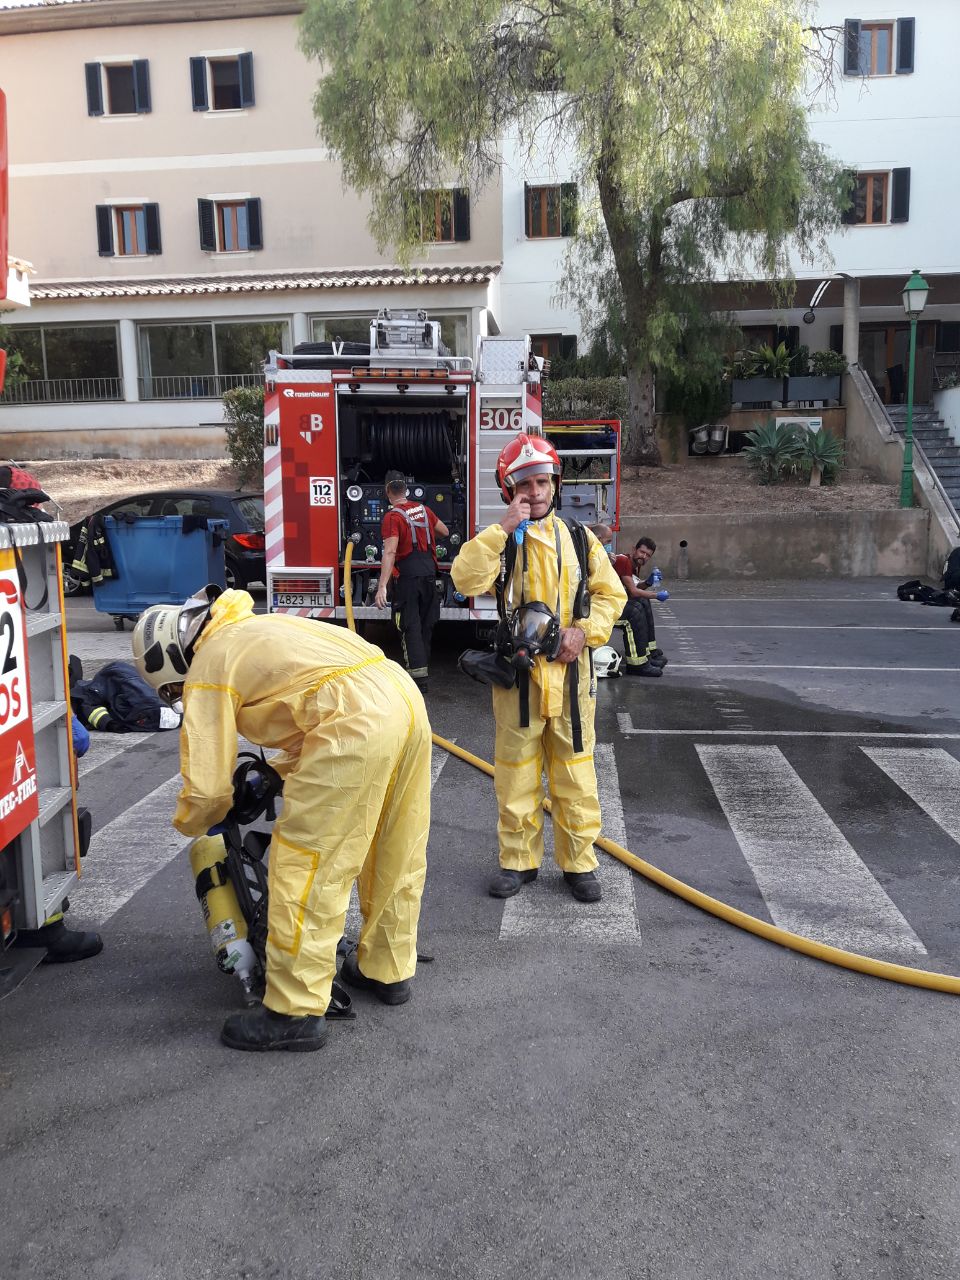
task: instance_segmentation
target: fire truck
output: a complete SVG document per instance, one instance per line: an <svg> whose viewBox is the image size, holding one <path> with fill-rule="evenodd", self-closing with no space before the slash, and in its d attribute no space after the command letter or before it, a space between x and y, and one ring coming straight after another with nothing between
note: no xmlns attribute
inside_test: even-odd
<svg viewBox="0 0 960 1280"><path fill-rule="evenodd" d="M290 355L271 351L265 367L264 466L266 567L270 609L315 618L346 617L344 558L352 544L351 604L358 620L385 616L373 605L382 554L381 524L388 505L383 485L387 470L400 470L407 478L409 497L433 509L450 532L436 547L441 618L489 624L497 619L494 597L465 598L456 591L449 570L461 545L501 516L504 508L494 475L497 456L512 433L547 435L563 461L562 513L586 523L619 525L620 425L619 421L543 421L542 393L549 362L533 354L529 337L480 336L474 358L450 355L441 341L440 325L423 310L383 310L371 321L369 343L332 342L299 344Z"/></svg>

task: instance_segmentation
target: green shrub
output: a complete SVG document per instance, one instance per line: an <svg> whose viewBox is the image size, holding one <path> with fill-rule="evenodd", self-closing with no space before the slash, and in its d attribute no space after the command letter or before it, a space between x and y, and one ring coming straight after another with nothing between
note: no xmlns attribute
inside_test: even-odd
<svg viewBox="0 0 960 1280"><path fill-rule="evenodd" d="M544 419L582 418L587 419L619 419L625 422L627 414L627 385L625 377L584 377L549 380L544 384L543 399Z"/></svg>
<svg viewBox="0 0 960 1280"><path fill-rule="evenodd" d="M795 474L800 464L801 444L796 428L787 424L779 424L771 420L762 427L748 433L746 437L749 442L742 451L752 469L756 471L759 483L764 484L776 483Z"/></svg>
<svg viewBox="0 0 960 1280"><path fill-rule="evenodd" d="M841 353L830 351L819 351L813 353L810 358L810 368L813 375L822 377L839 375L845 372L847 367L847 358Z"/></svg>
<svg viewBox="0 0 960 1280"><path fill-rule="evenodd" d="M225 428L227 440L227 451L241 486L254 481L262 484L263 454L264 391L262 386L234 388L223 395L223 402L227 420Z"/></svg>
<svg viewBox="0 0 960 1280"><path fill-rule="evenodd" d="M844 451L843 443L827 429L823 428L817 431L806 431L800 438L800 468L804 475L809 475L809 482L812 487L817 487L822 483L830 483L836 478L843 463Z"/></svg>

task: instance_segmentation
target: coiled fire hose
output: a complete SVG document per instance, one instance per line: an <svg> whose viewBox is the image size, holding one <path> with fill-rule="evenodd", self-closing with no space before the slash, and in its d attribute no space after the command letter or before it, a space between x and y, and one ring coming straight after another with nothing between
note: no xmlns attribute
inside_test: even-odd
<svg viewBox="0 0 960 1280"><path fill-rule="evenodd" d="M925 970L876 959L829 945L778 927L740 910L689 885L636 855L601 834L595 842L600 849L667 891L708 913L752 934L818 960L889 981L960 996L960 976ZM492 765L462 748L434 733L431 740L438 746L492 777L494 772ZM348 541L344 562L344 595L348 628L356 631L351 596L351 568L353 544ZM550 802L546 799L543 806L550 812Z"/></svg>

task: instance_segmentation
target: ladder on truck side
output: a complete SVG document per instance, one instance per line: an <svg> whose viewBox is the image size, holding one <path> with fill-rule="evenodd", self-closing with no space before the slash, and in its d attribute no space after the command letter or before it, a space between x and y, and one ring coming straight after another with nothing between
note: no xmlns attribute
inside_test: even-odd
<svg viewBox="0 0 960 1280"><path fill-rule="evenodd" d="M540 434L542 430L542 409L539 394L543 364L537 357L532 360L529 336L520 338L496 336L478 338L476 370L476 464L473 477L474 504L477 520L475 533L500 520L503 513L503 501L496 479L496 465L500 452L511 436L522 432ZM495 597L490 594L475 598L473 612L476 618L495 620L497 615Z"/></svg>

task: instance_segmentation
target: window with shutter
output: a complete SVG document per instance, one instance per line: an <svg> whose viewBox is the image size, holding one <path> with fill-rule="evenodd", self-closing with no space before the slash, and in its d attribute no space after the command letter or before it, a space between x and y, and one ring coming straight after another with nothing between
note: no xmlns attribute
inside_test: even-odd
<svg viewBox="0 0 960 1280"><path fill-rule="evenodd" d="M136 100L134 68L132 63L122 64L108 64L104 65L106 84L107 112L111 115L124 115L136 113Z"/></svg>
<svg viewBox="0 0 960 1280"><path fill-rule="evenodd" d="M88 115L93 116L101 116L103 112L101 69L99 62L85 64L85 72Z"/></svg>
<svg viewBox="0 0 960 1280"><path fill-rule="evenodd" d="M201 249L208 252L235 253L263 249L261 203L259 198L218 201L203 199L198 200L201 243Z"/></svg>
<svg viewBox="0 0 960 1280"><path fill-rule="evenodd" d="M527 238L549 238L573 235L575 230L577 190L575 183L545 186L535 186L525 185L525 229Z"/></svg>
<svg viewBox="0 0 960 1280"><path fill-rule="evenodd" d="M896 73L901 74L913 73L914 69L915 19L911 17L897 19L897 50Z"/></svg>
<svg viewBox="0 0 960 1280"><path fill-rule="evenodd" d="M852 208L849 219L845 216L844 221L848 220L854 225L880 225L892 220L906 221L905 217L901 219L891 219L889 209L890 174L886 172L878 173L857 173L855 182ZM910 196L907 190L907 201Z"/></svg>

